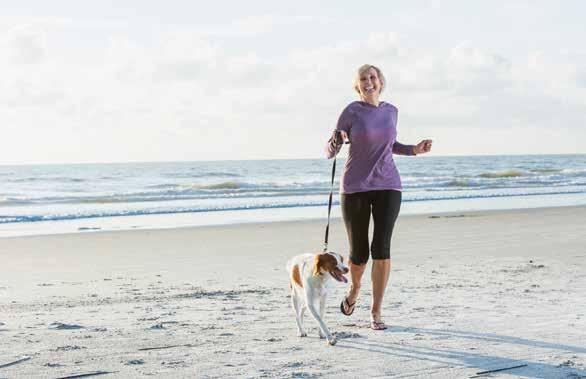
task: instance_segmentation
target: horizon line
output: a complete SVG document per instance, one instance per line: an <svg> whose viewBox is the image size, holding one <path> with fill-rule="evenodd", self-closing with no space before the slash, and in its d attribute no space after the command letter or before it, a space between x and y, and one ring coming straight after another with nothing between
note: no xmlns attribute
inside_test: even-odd
<svg viewBox="0 0 586 379"><path fill-rule="evenodd" d="M63 165L106 165L110 164L114 165L119 164L141 164L164 163L182 163L205 162L223 162L246 161L281 161L304 160L330 160L324 157L316 157L312 158L266 158L244 159L194 160L169 160L147 161L118 161L86 162L66 162L44 163L22 163L0 164L0 167L25 166L40 166ZM586 155L586 153L550 153L546 154L475 154L465 155L461 154L447 155L424 155L423 158L427 159L435 157L441 158L454 157L476 157L505 156L561 156ZM346 158L346 156L338 157L339 158Z"/></svg>

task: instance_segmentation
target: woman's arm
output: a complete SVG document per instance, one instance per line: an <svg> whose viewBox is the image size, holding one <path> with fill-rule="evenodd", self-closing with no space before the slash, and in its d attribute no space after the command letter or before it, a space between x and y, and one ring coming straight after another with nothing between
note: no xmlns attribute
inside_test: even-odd
<svg viewBox="0 0 586 379"><path fill-rule="evenodd" d="M396 141L393 145L393 149L392 147L393 154L402 155L417 155L430 152L432 145L432 140L427 139L423 140L416 145L404 145Z"/></svg>
<svg viewBox="0 0 586 379"><path fill-rule="evenodd" d="M348 140L348 135L350 131L351 127L351 112L348 106L342 112L338 120L337 126L332 135L328 141L325 149L327 158L330 159L332 158L340 151L342 144L336 145L335 138L336 132L340 132L343 141Z"/></svg>
<svg viewBox="0 0 586 379"><path fill-rule="evenodd" d="M393 154L410 156L415 155L416 155L415 150L415 145L404 145L397 141L396 140L392 147L392 150Z"/></svg>
<svg viewBox="0 0 586 379"><path fill-rule="evenodd" d="M340 150L342 146L341 144L336 145L335 138L335 134L337 131L336 129L332 134L326 145L325 152L326 150L326 155L327 159L330 159L334 157Z"/></svg>

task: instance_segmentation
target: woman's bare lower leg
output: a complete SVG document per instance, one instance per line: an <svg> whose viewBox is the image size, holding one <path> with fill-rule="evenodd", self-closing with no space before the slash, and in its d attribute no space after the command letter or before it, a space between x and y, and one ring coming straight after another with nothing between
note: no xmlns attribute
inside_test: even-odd
<svg viewBox="0 0 586 379"><path fill-rule="evenodd" d="M373 321L380 322L381 320L381 309L387 284L389 279L391 266L390 259L373 259L371 275L372 283L372 297L371 316Z"/></svg>
<svg viewBox="0 0 586 379"><path fill-rule="evenodd" d="M354 304L359 294L361 286L361 280L366 267L366 264L357 265L349 261L348 266L349 266L350 278L351 278L350 289L347 296L347 300L349 304Z"/></svg>

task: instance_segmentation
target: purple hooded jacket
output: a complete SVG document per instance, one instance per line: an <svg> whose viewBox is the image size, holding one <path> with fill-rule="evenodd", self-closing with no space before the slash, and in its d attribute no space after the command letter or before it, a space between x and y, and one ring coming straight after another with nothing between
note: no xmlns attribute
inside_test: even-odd
<svg viewBox="0 0 586 379"><path fill-rule="evenodd" d="M401 179L393 158L393 154L404 155L414 155L413 145L404 145L396 141L397 135L397 108L390 103L380 102L378 107L362 101L356 101L349 104L343 111L339 118L336 130L342 130L348 133L351 142L349 152L341 178L340 193L347 194L376 190L402 190ZM328 159L333 157L340 150L341 146L336 147L331 138L326 145L326 154Z"/></svg>

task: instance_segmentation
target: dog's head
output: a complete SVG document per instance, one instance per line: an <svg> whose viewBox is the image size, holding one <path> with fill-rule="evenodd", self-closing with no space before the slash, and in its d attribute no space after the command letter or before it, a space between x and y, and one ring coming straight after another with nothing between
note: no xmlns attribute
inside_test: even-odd
<svg viewBox="0 0 586 379"><path fill-rule="evenodd" d="M334 252L324 252L326 253L317 254L314 259L313 266L313 275L315 276L323 274L328 274L332 276L335 280L345 283L349 280L343 275L349 272L348 266L343 262L343 258L341 255Z"/></svg>

